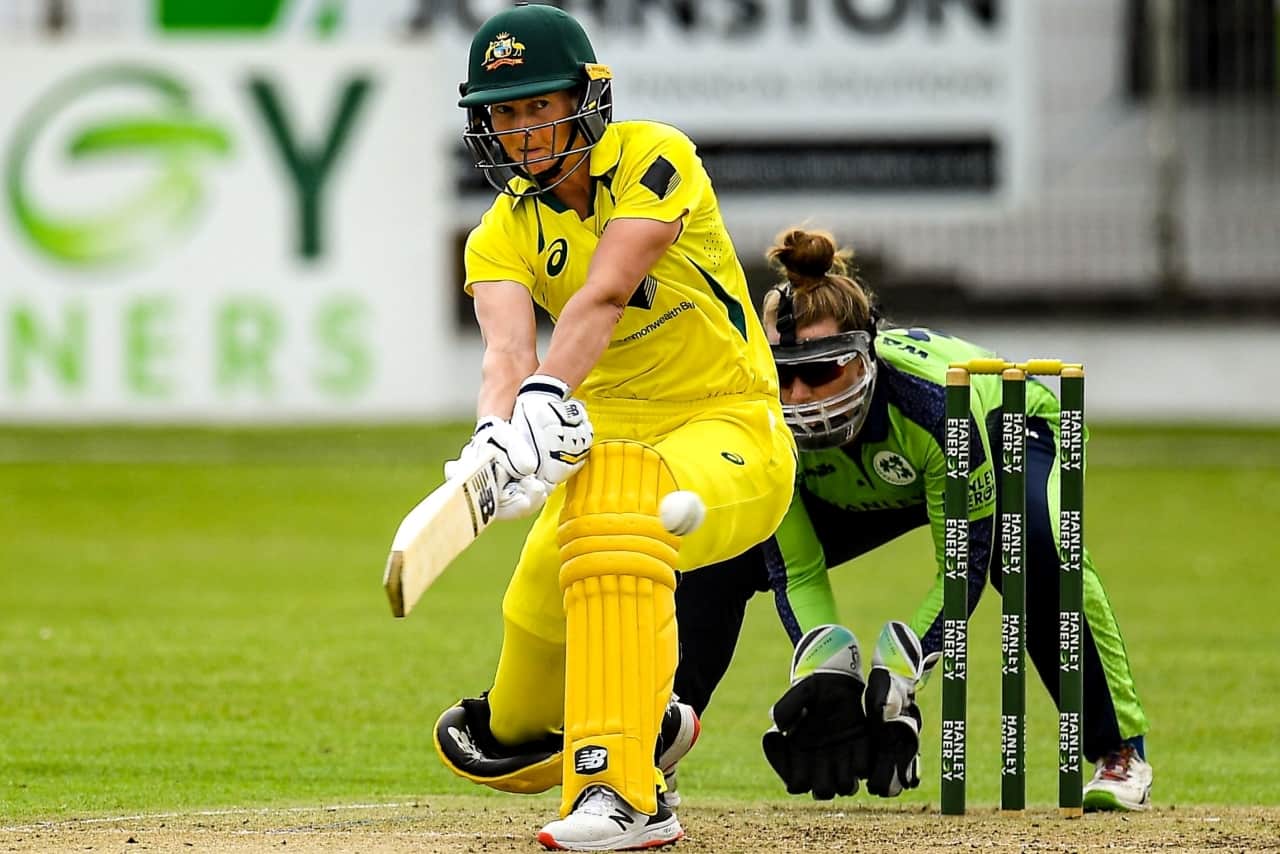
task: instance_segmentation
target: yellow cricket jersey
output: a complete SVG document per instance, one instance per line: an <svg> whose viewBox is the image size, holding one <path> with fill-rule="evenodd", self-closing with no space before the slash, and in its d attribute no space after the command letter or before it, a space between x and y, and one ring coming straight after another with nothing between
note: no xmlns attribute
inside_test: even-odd
<svg viewBox="0 0 1280 854"><path fill-rule="evenodd" d="M721 217L716 196L691 140L675 128L654 122L632 121L610 124L589 155L593 207L585 221L549 193L521 198L500 194L467 240L465 258L467 293L475 282L510 280L527 287L535 301L555 319L585 280L591 258L607 223L614 218L643 218L669 222L684 219L680 236L637 287L616 328L608 348L576 394L585 399L690 402L723 396L777 397L776 373L763 330L753 310L743 270ZM530 188L528 180L516 178L511 187L518 193Z"/></svg>

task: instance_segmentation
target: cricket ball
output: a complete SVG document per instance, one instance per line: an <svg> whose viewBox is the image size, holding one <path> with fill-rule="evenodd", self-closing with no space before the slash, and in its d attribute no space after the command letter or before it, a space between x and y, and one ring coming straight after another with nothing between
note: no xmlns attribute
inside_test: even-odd
<svg viewBox="0 0 1280 854"><path fill-rule="evenodd" d="M660 520L667 531L678 536L685 536L696 530L704 521L706 513L705 504L697 494L691 491L679 490L670 493L662 499L659 510Z"/></svg>

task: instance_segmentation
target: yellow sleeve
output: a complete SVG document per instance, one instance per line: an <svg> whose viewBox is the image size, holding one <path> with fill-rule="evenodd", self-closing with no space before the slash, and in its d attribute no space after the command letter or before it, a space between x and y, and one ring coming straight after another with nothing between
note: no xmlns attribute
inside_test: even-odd
<svg viewBox="0 0 1280 854"><path fill-rule="evenodd" d="M472 294L472 285L477 282L510 280L531 289L535 280L533 268L529 261L519 250L520 242L513 232L510 211L502 210L496 204L484 214L481 221L469 234L464 251L465 281L464 289L468 294Z"/></svg>
<svg viewBox="0 0 1280 854"><path fill-rule="evenodd" d="M709 181L691 140L675 129L667 129L667 132L636 140L634 150L624 150L617 177L617 195L613 218L643 218L672 223L697 207Z"/></svg>

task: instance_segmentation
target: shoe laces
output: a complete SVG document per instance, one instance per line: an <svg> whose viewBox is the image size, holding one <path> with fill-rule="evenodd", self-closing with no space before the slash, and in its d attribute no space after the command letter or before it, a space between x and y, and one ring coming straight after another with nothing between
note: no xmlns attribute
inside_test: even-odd
<svg viewBox="0 0 1280 854"><path fill-rule="evenodd" d="M603 786L592 786L587 790L575 811L585 814L608 817L619 808L619 799L607 788Z"/></svg>
<svg viewBox="0 0 1280 854"><path fill-rule="evenodd" d="M1126 744L1117 750L1110 752L1105 758L1100 775L1101 778L1118 781L1123 781L1129 779L1130 767L1136 756L1136 749L1131 745Z"/></svg>

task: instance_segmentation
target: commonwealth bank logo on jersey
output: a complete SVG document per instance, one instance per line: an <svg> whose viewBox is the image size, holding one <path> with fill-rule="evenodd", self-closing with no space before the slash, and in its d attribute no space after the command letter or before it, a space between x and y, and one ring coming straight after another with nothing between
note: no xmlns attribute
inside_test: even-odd
<svg viewBox="0 0 1280 854"><path fill-rule="evenodd" d="M516 66L524 63L523 54L525 47L524 43L519 42L509 33L504 32L498 34L494 40L490 42L486 51L483 66L486 71L492 71L504 66Z"/></svg>
<svg viewBox="0 0 1280 854"><path fill-rule="evenodd" d="M205 197L201 171L232 149L229 134L198 114L191 92L171 75L136 65L114 65L94 68L66 78L41 95L19 121L5 159L5 193L18 228L42 254L67 266L88 268L129 263L149 255L191 227ZM122 168L102 170L104 164Z"/></svg>
<svg viewBox="0 0 1280 854"><path fill-rule="evenodd" d="M917 473L907 460L897 453L890 451L880 451L873 457L873 467L879 477L889 484L897 486L907 486L916 480Z"/></svg>

